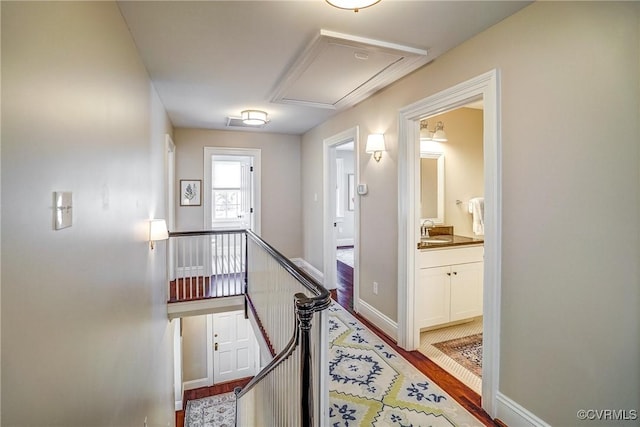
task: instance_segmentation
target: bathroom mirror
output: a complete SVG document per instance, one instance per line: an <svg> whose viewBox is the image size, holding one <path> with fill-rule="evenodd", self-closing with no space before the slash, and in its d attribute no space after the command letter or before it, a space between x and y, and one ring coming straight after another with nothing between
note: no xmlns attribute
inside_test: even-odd
<svg viewBox="0 0 640 427"><path fill-rule="evenodd" d="M421 151L420 156L420 185L421 221L430 220L435 224L444 224L444 198L445 194L444 179L444 154L440 152Z"/></svg>

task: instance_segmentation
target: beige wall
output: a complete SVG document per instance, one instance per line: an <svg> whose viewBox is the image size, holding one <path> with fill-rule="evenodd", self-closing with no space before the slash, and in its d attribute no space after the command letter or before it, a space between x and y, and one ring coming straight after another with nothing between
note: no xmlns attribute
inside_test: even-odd
<svg viewBox="0 0 640 427"><path fill-rule="evenodd" d="M147 240L148 218L165 216L163 178L164 138L171 125L151 84L115 2L2 2L2 410L2 426L142 426L146 416L150 426L174 425L171 331L166 312L165 243L161 243L151 252ZM53 231L52 193L57 190L73 191L73 227L58 231Z"/></svg>
<svg viewBox="0 0 640 427"><path fill-rule="evenodd" d="M363 140L359 146L361 154L361 181L369 184L369 194L361 198L361 298L391 318L397 320L397 124L398 109L497 67L500 73L502 197L502 231L500 392L552 425L577 425L576 412L582 408L636 409L640 398L640 267L640 119L640 4L636 2L537 2L461 45L387 89L303 135L304 256L317 267L322 267L321 230L317 225L322 219L321 202L313 202L313 193L322 194L322 166L315 160L322 157L322 139L359 124L361 135L384 131L388 150L378 164L365 153ZM373 279L380 282L380 293L374 296L370 290Z"/></svg>
<svg viewBox="0 0 640 427"><path fill-rule="evenodd" d="M207 351L206 347L207 339L207 315L201 316L183 317L183 335L183 354L182 358L183 364L183 381L186 382L207 378Z"/></svg>
<svg viewBox="0 0 640 427"><path fill-rule="evenodd" d="M460 108L443 114L429 118L430 128L438 121L443 121L448 141L440 144L445 156L445 224L454 226L454 234L463 236L476 237L472 229L472 216L468 211L468 201L475 197L484 197L483 122L483 110L468 108ZM463 201L460 205L456 205L456 200Z"/></svg>
<svg viewBox="0 0 640 427"><path fill-rule="evenodd" d="M301 203L300 137L294 135L272 134L249 132L208 130L179 128L175 130L176 158L176 187L181 179L203 179L204 161L203 157L204 147L256 148L261 150L261 225L262 237L284 255L288 257L299 257L302 253L302 218ZM184 207L176 206L177 226L179 230L193 230L202 229L204 221L204 207Z"/></svg>

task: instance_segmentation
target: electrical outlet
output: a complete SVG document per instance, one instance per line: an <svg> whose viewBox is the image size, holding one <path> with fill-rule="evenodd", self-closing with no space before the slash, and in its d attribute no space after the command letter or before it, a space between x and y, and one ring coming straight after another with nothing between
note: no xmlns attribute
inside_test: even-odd
<svg viewBox="0 0 640 427"><path fill-rule="evenodd" d="M378 284L377 282L373 282L373 292L376 296L378 293Z"/></svg>

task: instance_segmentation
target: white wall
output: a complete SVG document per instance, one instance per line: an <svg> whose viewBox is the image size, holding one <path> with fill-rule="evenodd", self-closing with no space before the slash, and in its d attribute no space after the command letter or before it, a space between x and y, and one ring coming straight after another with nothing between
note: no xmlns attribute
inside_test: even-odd
<svg viewBox="0 0 640 427"><path fill-rule="evenodd" d="M207 315L187 317L183 318L183 381L186 382L206 379L208 375L207 370L207 350L206 346L207 340Z"/></svg>
<svg viewBox="0 0 640 427"><path fill-rule="evenodd" d="M311 198L314 193L322 194L322 167L314 160L322 157L322 139L359 124L362 135L384 131L388 150L377 164L361 144L361 181L369 184L369 194L361 199L361 242L360 297L390 318L397 319L397 123L398 109L495 68L500 71L502 164L502 307L499 391L552 425L593 425L592 421L580 422L576 417L577 409L635 409L640 401L640 223L640 3L634 2L536 2L458 47L371 98L303 135L304 257L317 267L322 267L322 251L313 244L321 239L322 205ZM372 294L370 283L375 280L380 283L379 295Z"/></svg>
<svg viewBox="0 0 640 427"><path fill-rule="evenodd" d="M166 314L165 242L151 251L147 242L148 218L164 216L163 162L165 133L171 128L163 108L149 80L115 2L2 2L2 372L2 425L21 426L63 425L68 426L142 426L146 416L150 427L173 425L172 333ZM73 227L58 231L53 231L53 191L73 191Z"/></svg>
<svg viewBox="0 0 640 427"><path fill-rule="evenodd" d="M343 199L344 213L342 220L338 220L337 239L339 245L343 242L347 245L353 245L353 240L355 236L355 216L354 211L348 209L348 181L347 174L355 174L354 153L355 152L347 150L336 150L336 158L343 159L344 168L343 173L338 184L343 187L344 195Z"/></svg>
<svg viewBox="0 0 640 427"><path fill-rule="evenodd" d="M203 170L204 164L203 153L204 147L261 148L261 236L285 256L290 257L299 257L302 252L302 228L300 150L300 137L295 135L273 134L250 132L177 128L175 132L176 156L176 189L180 179L203 179ZM204 223L204 214L203 207L178 207L176 209L177 226L179 230L201 230Z"/></svg>

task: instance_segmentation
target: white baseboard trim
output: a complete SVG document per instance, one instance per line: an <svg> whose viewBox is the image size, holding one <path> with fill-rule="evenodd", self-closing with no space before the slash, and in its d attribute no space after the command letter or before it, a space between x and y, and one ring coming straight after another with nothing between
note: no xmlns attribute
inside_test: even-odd
<svg viewBox="0 0 640 427"><path fill-rule="evenodd" d="M496 398L497 405L496 418L500 419L505 424L509 426L536 427L551 427L551 425L547 423L520 405L503 394L498 391Z"/></svg>
<svg viewBox="0 0 640 427"><path fill-rule="evenodd" d="M397 323L381 312L361 299L359 299L356 304L357 312L386 334L392 339L397 340L398 327Z"/></svg>
<svg viewBox="0 0 640 427"><path fill-rule="evenodd" d="M185 381L183 384L183 390L188 390L205 387L208 387L212 385L209 381L208 378L204 377L206 378L196 379L198 380Z"/></svg>
<svg viewBox="0 0 640 427"><path fill-rule="evenodd" d="M293 258L289 259L297 266L301 268L310 273L312 277L318 281L319 283L324 284L324 274L318 270L305 260L301 258Z"/></svg>

